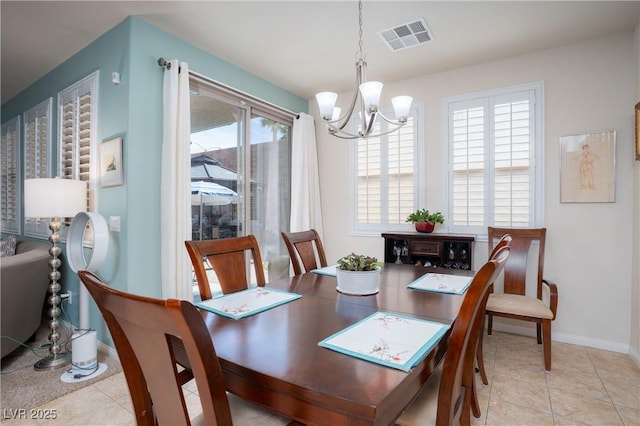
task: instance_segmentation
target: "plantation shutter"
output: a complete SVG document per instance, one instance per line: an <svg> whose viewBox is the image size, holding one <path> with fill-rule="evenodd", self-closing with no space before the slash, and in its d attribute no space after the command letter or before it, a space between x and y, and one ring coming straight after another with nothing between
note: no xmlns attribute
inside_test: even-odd
<svg viewBox="0 0 640 426"><path fill-rule="evenodd" d="M479 101L457 103L450 107L450 129L452 176L452 217L454 225L481 227L485 226L484 218L486 201L485 190L485 180L487 179L485 146L488 137L486 124L487 108L486 102Z"/></svg>
<svg viewBox="0 0 640 426"><path fill-rule="evenodd" d="M52 99L49 98L24 113L24 133L25 155L24 165L25 169L24 178L27 179L51 177L51 117ZM49 220L32 218L25 218L25 235L33 237L43 238L47 238L49 234Z"/></svg>
<svg viewBox="0 0 640 426"><path fill-rule="evenodd" d="M20 222L19 218L20 214L18 188L18 161L20 133L20 120L18 116L2 124L0 134L0 183L1 187L0 204L0 208L2 232L20 234Z"/></svg>
<svg viewBox="0 0 640 426"><path fill-rule="evenodd" d="M97 72L64 90L58 94L60 152L59 157L59 177L79 180L88 182L87 189L87 211L94 211L94 188L90 186L93 166L95 162L94 155L96 131L97 95Z"/></svg>
<svg viewBox="0 0 640 426"><path fill-rule="evenodd" d="M485 233L487 226L514 227L538 226L539 220L535 212L536 186L535 162L536 154L536 88L509 91L491 96L479 97L449 103L449 151L450 171L449 206L453 232Z"/></svg>
<svg viewBox="0 0 640 426"><path fill-rule="evenodd" d="M401 229L405 224L406 217L417 208L419 202L417 165L418 157L418 106L413 105L406 125L389 134L361 139L355 141L355 220L355 232L362 231L378 232L382 230ZM374 125L373 133L384 133L389 125L379 119Z"/></svg>
<svg viewBox="0 0 640 426"><path fill-rule="evenodd" d="M415 171L416 149L414 139L414 122L413 117L410 117L406 126L402 127L398 131L388 135L388 190L388 222L391 224L400 224L404 223L407 216L415 210L415 196L416 192Z"/></svg>
<svg viewBox="0 0 640 426"><path fill-rule="evenodd" d="M382 196L382 144L380 138L376 137L375 138L361 139L357 140L358 157L357 163L358 165L357 208L358 224L377 224L381 222Z"/></svg>
<svg viewBox="0 0 640 426"><path fill-rule="evenodd" d="M525 92L512 95L497 97L494 106L494 169L495 173L494 184L494 212L493 223L499 227L526 227L530 225L533 215L533 193L532 189L534 180L532 164L534 148L533 143L533 121L531 117L533 101L533 92Z"/></svg>

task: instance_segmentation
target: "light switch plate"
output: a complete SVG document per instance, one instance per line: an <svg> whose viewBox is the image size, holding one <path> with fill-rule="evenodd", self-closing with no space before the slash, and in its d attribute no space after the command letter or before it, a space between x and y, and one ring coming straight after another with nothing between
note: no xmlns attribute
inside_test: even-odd
<svg viewBox="0 0 640 426"><path fill-rule="evenodd" d="M109 219L109 230L115 232L120 232L120 216L110 216Z"/></svg>

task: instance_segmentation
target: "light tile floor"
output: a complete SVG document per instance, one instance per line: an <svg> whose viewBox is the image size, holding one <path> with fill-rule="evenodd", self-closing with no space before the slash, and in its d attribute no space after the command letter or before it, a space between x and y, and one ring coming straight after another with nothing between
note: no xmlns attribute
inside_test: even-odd
<svg viewBox="0 0 640 426"><path fill-rule="evenodd" d="M551 372L545 372L541 346L536 344L533 338L494 332L492 336L485 336L484 354L489 384L483 386L478 375L479 398L482 414L480 419L472 418L472 425L536 425L613 425L640 426L640 369L628 355L557 342L553 342L553 363ZM131 425L135 424L124 376L122 372L38 408L56 410L57 424L74 425ZM194 384L185 385L188 406L191 414L196 415L199 410L199 402ZM51 420L37 422L10 420L2 422L3 426L52 424Z"/></svg>

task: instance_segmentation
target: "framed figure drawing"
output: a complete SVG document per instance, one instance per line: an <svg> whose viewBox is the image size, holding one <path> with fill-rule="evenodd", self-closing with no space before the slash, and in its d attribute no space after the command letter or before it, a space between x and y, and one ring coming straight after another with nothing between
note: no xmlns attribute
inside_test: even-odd
<svg viewBox="0 0 640 426"><path fill-rule="evenodd" d="M122 137L118 137L102 142L99 146L99 163L100 185L102 187L109 187L123 185L124 181L122 153Z"/></svg>
<svg viewBox="0 0 640 426"><path fill-rule="evenodd" d="M616 131L602 131L590 133L564 136L560 137L561 164L560 195L560 203L569 203L615 202L615 155Z"/></svg>

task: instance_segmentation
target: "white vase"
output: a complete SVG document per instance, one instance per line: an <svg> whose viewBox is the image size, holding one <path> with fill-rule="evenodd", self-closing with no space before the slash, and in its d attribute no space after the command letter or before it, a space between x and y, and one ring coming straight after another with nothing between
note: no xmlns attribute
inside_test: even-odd
<svg viewBox="0 0 640 426"><path fill-rule="evenodd" d="M376 294L379 290L379 280L381 272L380 268L369 271L349 271L336 268L337 284L337 290L344 294L355 295L367 295Z"/></svg>

